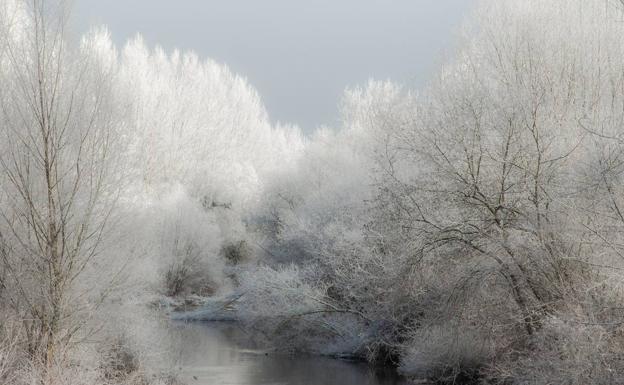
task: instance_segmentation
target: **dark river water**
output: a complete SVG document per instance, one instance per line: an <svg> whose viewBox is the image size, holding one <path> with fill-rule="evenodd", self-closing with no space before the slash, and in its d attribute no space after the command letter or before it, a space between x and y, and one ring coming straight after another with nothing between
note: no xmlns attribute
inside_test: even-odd
<svg viewBox="0 0 624 385"><path fill-rule="evenodd" d="M320 357L278 355L266 351L254 344L249 335L235 323L174 323L170 331L182 380L189 385L403 385L408 383L392 370L373 370L367 364Z"/></svg>

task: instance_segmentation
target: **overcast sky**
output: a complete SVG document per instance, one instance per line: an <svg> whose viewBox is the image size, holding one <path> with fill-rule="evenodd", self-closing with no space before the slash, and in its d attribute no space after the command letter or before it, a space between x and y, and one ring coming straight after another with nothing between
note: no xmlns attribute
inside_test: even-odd
<svg viewBox="0 0 624 385"><path fill-rule="evenodd" d="M417 87L422 85L440 63L444 53L450 49L461 20L477 0L74 0L74 16L80 33L92 25L107 24L116 43L122 44L137 33L141 33L149 45L159 44L168 50L175 48L193 50L203 57L209 57L226 64L235 72L244 75L260 93L272 120L299 124L307 133L320 125L335 125L338 121L338 102L345 87L364 83L370 78L395 80Z"/></svg>

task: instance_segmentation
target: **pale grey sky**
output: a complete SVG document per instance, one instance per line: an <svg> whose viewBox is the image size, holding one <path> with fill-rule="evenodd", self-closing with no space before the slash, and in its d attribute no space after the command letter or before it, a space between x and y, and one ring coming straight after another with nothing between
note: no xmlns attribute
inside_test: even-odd
<svg viewBox="0 0 624 385"><path fill-rule="evenodd" d="M417 87L422 85L440 62L444 52L450 48L462 19L477 0L160 0L74 0L74 14L78 30L83 31L90 25L107 24L116 43L122 44L137 33L141 33L149 45L159 44L168 50L175 48L193 50L203 57L209 57L226 64L235 72L245 76L261 95L272 120L299 124L307 133L320 125L335 125L339 119L338 104L344 87L365 83L370 78L395 80Z"/></svg>

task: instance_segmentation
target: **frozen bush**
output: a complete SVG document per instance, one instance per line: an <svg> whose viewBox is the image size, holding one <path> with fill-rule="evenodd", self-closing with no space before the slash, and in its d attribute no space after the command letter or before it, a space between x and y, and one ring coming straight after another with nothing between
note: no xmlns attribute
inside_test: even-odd
<svg viewBox="0 0 624 385"><path fill-rule="evenodd" d="M492 342L488 335L478 330L466 327L460 328L454 325L427 325L414 332L404 351L399 368L404 375L423 379L432 379L442 382L453 383L472 380L478 377L481 369L485 367L492 361L494 350Z"/></svg>
<svg viewBox="0 0 624 385"><path fill-rule="evenodd" d="M320 311L324 308L324 288L315 287L309 282L307 275L311 273L311 269L306 269L293 265L289 265L275 269L268 266L261 266L250 269L242 273L242 283L240 289L244 295L241 300L241 314L245 319L259 321L276 317L294 317Z"/></svg>
<svg viewBox="0 0 624 385"><path fill-rule="evenodd" d="M172 297L191 294L202 295L210 295L215 291L214 285L210 279L210 273L203 264L202 257L202 252L196 244L192 242L187 242L181 245L176 241L172 253L173 261L166 269L164 275L164 280L165 294Z"/></svg>
<svg viewBox="0 0 624 385"><path fill-rule="evenodd" d="M125 289L141 295L159 293L171 296L186 295L209 295L227 284L223 271L226 262L218 255L223 238L218 216L223 213L212 210L207 211L203 209L200 202L190 197L182 186L158 186L158 191L136 191L134 198L124 198L121 205L122 217L120 221L122 240L115 247L122 256L131 256L124 271L128 278L129 286Z"/></svg>
<svg viewBox="0 0 624 385"><path fill-rule="evenodd" d="M97 335L96 354L89 364L97 369L102 378L114 385L118 383L122 384L159 385L177 384L177 379L179 372L177 353L172 347L167 330L171 326L169 318L161 312L145 305L142 298L137 298L134 303L126 301L122 304L108 304L102 311L108 314L104 317L101 329Z"/></svg>
<svg viewBox="0 0 624 385"><path fill-rule="evenodd" d="M250 259L252 252L246 240L241 240L234 242L229 242L223 245L220 253L227 262L232 265L237 265Z"/></svg>
<svg viewBox="0 0 624 385"><path fill-rule="evenodd" d="M581 385L590 384L615 385L624 383L624 331L619 324L603 324L591 322L574 317L550 317L531 341L531 349L520 353L510 353L491 368L490 373L492 377L511 384L526 385Z"/></svg>
<svg viewBox="0 0 624 385"><path fill-rule="evenodd" d="M19 362L25 358L25 356L21 350L19 335L15 333L18 331L13 328L7 328L6 325L0 323L0 383L13 383L16 379L17 373L23 363L24 362ZM0 322L4 322L1 319Z"/></svg>
<svg viewBox="0 0 624 385"><path fill-rule="evenodd" d="M106 346L102 347L102 355L101 366L104 377L109 380L119 381L136 374L139 370L140 363L136 353L130 345L126 337L122 335L119 335L106 342Z"/></svg>
<svg viewBox="0 0 624 385"><path fill-rule="evenodd" d="M314 350L317 343L322 345L324 338L331 332L323 328L329 326L323 321L323 316L336 310L326 299L324 286L315 280L315 273L313 268L304 268L293 265L280 267L276 269L266 266L255 267L245 271L241 275L241 284L240 289L242 296L238 302L239 317L243 322L256 329L263 332L272 339L280 341L279 347L286 350L307 349Z"/></svg>

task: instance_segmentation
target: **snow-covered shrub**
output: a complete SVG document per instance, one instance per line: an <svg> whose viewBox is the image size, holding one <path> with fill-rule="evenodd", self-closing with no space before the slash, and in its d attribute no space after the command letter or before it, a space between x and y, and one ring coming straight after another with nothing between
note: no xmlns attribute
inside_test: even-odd
<svg viewBox="0 0 624 385"><path fill-rule="evenodd" d="M261 321L277 316L298 316L320 311L324 308L324 291L322 287L315 287L310 281L317 273L311 268L303 268L292 264L278 269L274 269L268 266L257 266L242 273L242 283L240 289L244 296L241 300L243 318L255 321Z"/></svg>
<svg viewBox="0 0 624 385"><path fill-rule="evenodd" d="M545 321L541 330L532 338L530 350L519 353L509 353L504 360L497 361L490 369L491 377L516 385L573 385L594 384L615 385L624 382L624 331L620 325L595 323L573 318L550 317Z"/></svg>
<svg viewBox="0 0 624 385"><path fill-rule="evenodd" d="M399 370L405 375L410 377L432 379L450 383L461 381L466 381L479 376L481 370L492 361L494 354L492 342L488 335L480 331L465 327L460 329L455 325L427 325L414 332L402 355Z"/></svg>
<svg viewBox="0 0 624 385"><path fill-rule="evenodd" d="M121 381L137 373L139 369L140 362L136 354L123 335L119 335L105 342L106 346L100 347L102 354L101 366L104 377L109 380L117 381Z"/></svg>
<svg viewBox="0 0 624 385"><path fill-rule="evenodd" d="M17 373L23 366L23 362L21 362L26 356L22 350L22 348L18 329L10 325L9 320L0 319L0 383L13 383L16 379Z"/></svg>
<svg viewBox="0 0 624 385"><path fill-rule="evenodd" d="M332 332L323 328L325 315L335 310L325 296L325 287L315 278L318 274L313 267L299 267L295 265L287 265L276 269L266 266L258 266L247 270L241 273L241 281L240 292L242 296L238 301L239 316L242 321L251 327L268 335L271 339L281 341L277 345L281 349L289 350L304 349L313 350L324 343L324 337Z"/></svg>
<svg viewBox="0 0 624 385"><path fill-rule="evenodd" d="M221 249L220 253L223 258L225 258L226 262L230 264L235 265L242 263L251 259L252 251L246 240L239 240L241 241L229 242L224 244Z"/></svg>
<svg viewBox="0 0 624 385"><path fill-rule="evenodd" d="M196 248L193 244L188 244L181 250L182 255L179 255L176 249L175 257L179 258L166 267L163 278L164 282L165 294L170 297L193 294L200 295L209 295L215 291L214 285L209 279L209 274L201 265L201 260Z"/></svg>
<svg viewBox="0 0 624 385"><path fill-rule="evenodd" d="M189 196L181 185L170 186L165 184L155 191L134 191L131 197L121 199L119 226L120 238L115 246L116 252L127 259L127 266L124 273L133 287L127 289L139 294L144 290L173 296L194 294L208 295L226 284L223 270L225 263L219 254L223 238L218 216L227 215L226 209L204 209L199 201Z"/></svg>

